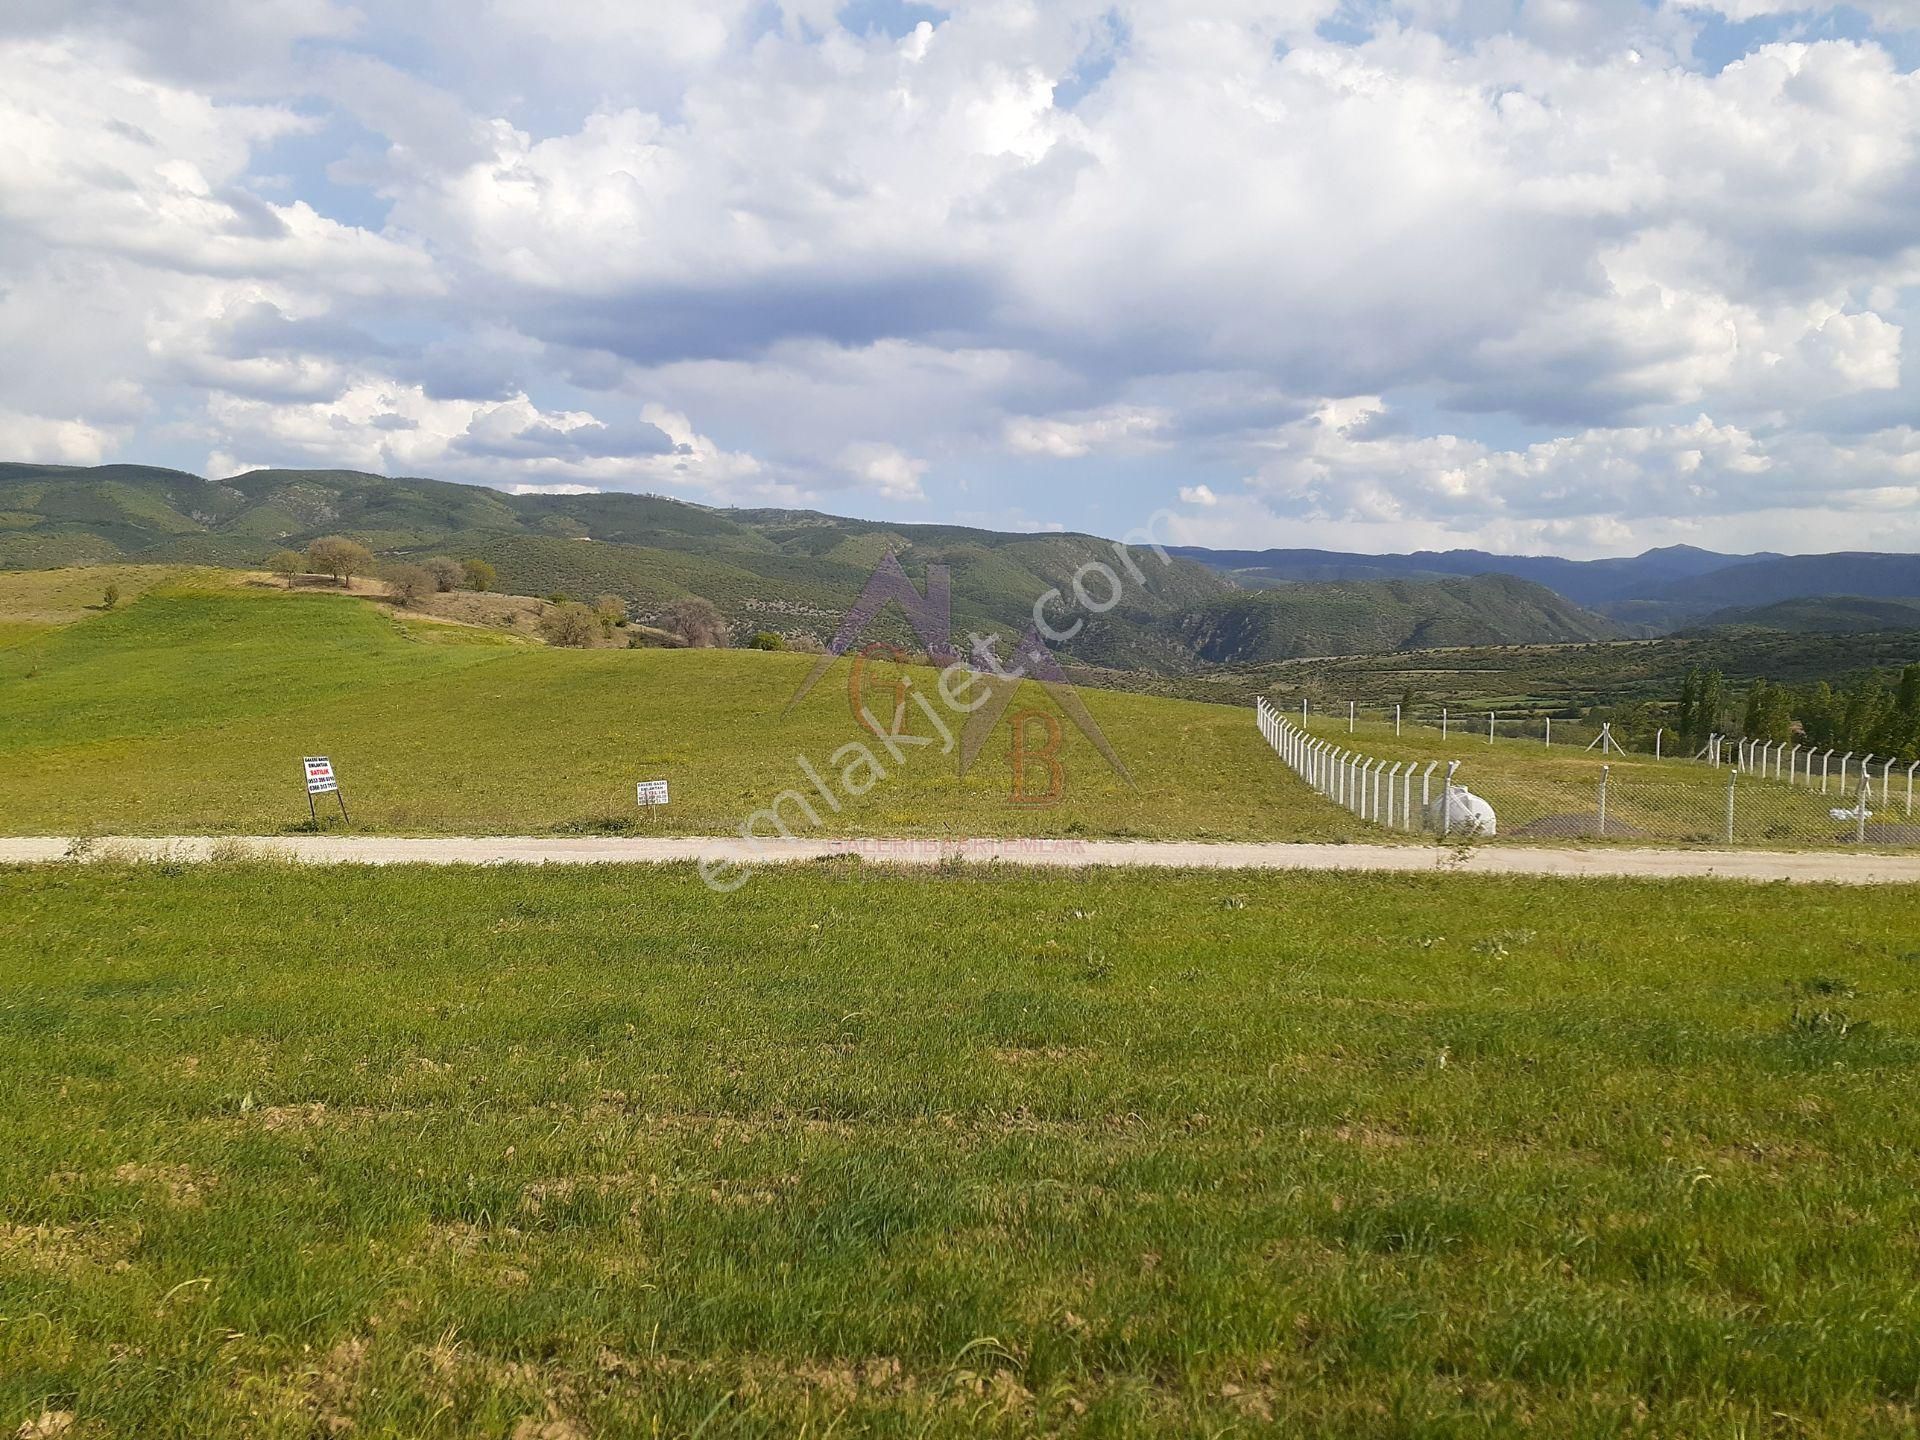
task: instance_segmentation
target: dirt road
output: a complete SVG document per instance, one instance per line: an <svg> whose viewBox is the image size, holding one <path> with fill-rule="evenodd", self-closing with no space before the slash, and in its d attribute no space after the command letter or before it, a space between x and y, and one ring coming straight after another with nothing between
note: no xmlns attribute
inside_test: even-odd
<svg viewBox="0 0 1920 1440"><path fill-rule="evenodd" d="M754 845L726 837L633 838L305 836L236 838L182 837L97 838L79 845L67 837L0 838L0 863L32 863L78 858L209 860L247 855L272 856L319 864L596 864L707 861L740 864L790 863L847 854L880 864L931 865L949 860L1049 867L1118 866L1268 870L1431 872L1540 876L1697 877L1811 883L1920 884L1920 854L1890 855L1851 853L1483 846L1460 856L1448 849L1419 845L1229 843L988 839L966 840L898 839L769 841Z"/></svg>

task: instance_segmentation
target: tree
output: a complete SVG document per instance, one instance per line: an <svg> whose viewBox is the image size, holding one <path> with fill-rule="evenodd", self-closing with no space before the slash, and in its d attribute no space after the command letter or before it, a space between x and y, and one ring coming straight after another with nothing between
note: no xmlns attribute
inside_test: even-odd
<svg viewBox="0 0 1920 1440"><path fill-rule="evenodd" d="M1783 687L1772 685L1763 678L1756 681L1748 691L1742 728L1745 738L1772 743L1787 743L1791 741L1794 725L1792 697Z"/></svg>
<svg viewBox="0 0 1920 1440"><path fill-rule="evenodd" d="M486 592L493 590L497 577L495 567L484 559L468 558L462 564L466 588L478 592Z"/></svg>
<svg viewBox="0 0 1920 1440"><path fill-rule="evenodd" d="M420 565L402 564L390 568L384 573L390 596L401 606L412 606L437 591L435 576L425 567Z"/></svg>
<svg viewBox="0 0 1920 1440"><path fill-rule="evenodd" d="M312 570L331 575L343 585L350 587L353 575L364 573L371 568L373 557L368 549L357 542L342 536L329 536L314 540L307 548L307 561Z"/></svg>
<svg viewBox="0 0 1920 1440"><path fill-rule="evenodd" d="M465 578L465 571L460 563L447 556L434 556L422 562L422 566L432 578L437 592L450 592L459 588Z"/></svg>
<svg viewBox="0 0 1920 1440"><path fill-rule="evenodd" d="M789 647L786 637L777 632L763 630L755 633L748 643L748 648L764 651L786 651Z"/></svg>
<svg viewBox="0 0 1920 1440"><path fill-rule="evenodd" d="M537 628L542 637L551 645L576 648L589 647L602 632L599 618L586 605L575 602L568 602L554 607L541 618Z"/></svg>
<svg viewBox="0 0 1920 1440"><path fill-rule="evenodd" d="M289 585L297 574L302 573L304 561L300 553L287 549L283 549L276 552L268 561L269 569L283 578Z"/></svg>
<svg viewBox="0 0 1920 1440"><path fill-rule="evenodd" d="M1698 667L1691 667L1684 676L1678 700L1675 727L1680 736L1690 738L1695 735L1699 704L1699 695L1701 675Z"/></svg>
<svg viewBox="0 0 1920 1440"><path fill-rule="evenodd" d="M593 609L605 628L610 630L613 626L624 623L627 618L627 603L617 595L603 594L596 599Z"/></svg>
<svg viewBox="0 0 1920 1440"><path fill-rule="evenodd" d="M1920 758L1920 664L1910 664L1902 670L1896 693L1894 711L1894 732L1891 738L1891 749L1909 760Z"/></svg>
<svg viewBox="0 0 1920 1440"><path fill-rule="evenodd" d="M1724 678L1719 670L1706 671L1699 683L1695 720L1697 738L1703 740L1720 730L1721 714L1724 704Z"/></svg>
<svg viewBox="0 0 1920 1440"><path fill-rule="evenodd" d="M713 603L699 596L688 596L671 603L662 615L663 627L679 635L686 646L693 648L716 648L730 644L730 632L726 622Z"/></svg>

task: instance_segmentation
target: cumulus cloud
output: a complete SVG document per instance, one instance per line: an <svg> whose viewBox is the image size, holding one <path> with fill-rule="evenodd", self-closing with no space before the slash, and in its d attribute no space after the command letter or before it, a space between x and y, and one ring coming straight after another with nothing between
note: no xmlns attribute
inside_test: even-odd
<svg viewBox="0 0 1920 1440"><path fill-rule="evenodd" d="M1904 340L1920 277L1920 80L1911 70L1914 0L1868 0L1865 24L1782 1L1216 0L854 7L832 0L470 5L356 6L335 0L24 0L0 18L0 343L16 362L0 401L0 442L11 454L356 465L499 483L666 490L713 502L861 504L941 516L1017 512L1015 486L1049 485L1048 508L1084 528L1179 497L1212 535L1239 525L1603 546L1746 511L1763 542L1791 547L1836 516L1892 515L1911 491L1911 441L1897 426L1920 399Z"/></svg>
<svg viewBox="0 0 1920 1440"><path fill-rule="evenodd" d="M848 446L840 458L840 468L858 484L889 500L921 500L926 497L921 483L928 467L926 462L910 457L896 447L885 443L863 442Z"/></svg>

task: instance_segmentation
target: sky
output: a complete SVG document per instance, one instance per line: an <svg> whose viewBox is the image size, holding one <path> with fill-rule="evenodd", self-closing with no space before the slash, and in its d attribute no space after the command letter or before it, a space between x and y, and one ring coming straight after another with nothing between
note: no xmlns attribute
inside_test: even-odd
<svg viewBox="0 0 1920 1440"><path fill-rule="evenodd" d="M348 468L528 489L644 490L717 506L801 506L886 520L1123 534L1149 524L1183 543L1392 551L1456 546L1592 557L1684 542L1724 550L1920 549L1920 364L1904 342L1920 300L1920 1L1804 11L1783 0L1045 0L700 0L409 0L9 0L0 10L0 459L170 465L217 479L257 467Z"/></svg>

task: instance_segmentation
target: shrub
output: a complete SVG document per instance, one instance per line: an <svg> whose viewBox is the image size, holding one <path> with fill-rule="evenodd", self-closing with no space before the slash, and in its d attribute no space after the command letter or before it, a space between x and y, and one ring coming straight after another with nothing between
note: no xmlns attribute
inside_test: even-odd
<svg viewBox="0 0 1920 1440"><path fill-rule="evenodd" d="M724 647L730 643L730 631L724 618L711 602L699 596L690 596L671 602L662 615L662 626L679 635L684 645L694 648L711 648Z"/></svg>
<svg viewBox="0 0 1920 1440"><path fill-rule="evenodd" d="M390 568L384 573L390 597L402 606L413 606L437 590L435 576L425 567L420 565L402 564Z"/></svg>
<svg viewBox="0 0 1920 1440"><path fill-rule="evenodd" d="M462 564L466 588L478 592L486 592L493 590L497 577L495 567L487 561L476 558L468 558Z"/></svg>
<svg viewBox="0 0 1920 1440"><path fill-rule="evenodd" d="M608 628L627 619L627 603L617 595L603 594L597 598L593 607L597 615Z"/></svg>
<svg viewBox="0 0 1920 1440"><path fill-rule="evenodd" d="M121 593L117 584L109 583L104 590L102 599L103 609L112 610L116 608L121 598Z"/></svg>
<svg viewBox="0 0 1920 1440"><path fill-rule="evenodd" d="M567 647L589 647L602 631L599 617L585 605L574 602L565 602L557 605L540 619L537 628L542 637L551 645Z"/></svg>
<svg viewBox="0 0 1920 1440"><path fill-rule="evenodd" d="M331 575L342 584L350 586L354 574L364 574L372 565L373 555L364 545L343 536L330 536L316 539L307 548L307 560L311 570Z"/></svg>
<svg viewBox="0 0 1920 1440"><path fill-rule="evenodd" d="M268 560L268 568L290 584L295 576L302 573L304 562L300 553L287 549L283 549L274 553Z"/></svg>
<svg viewBox="0 0 1920 1440"><path fill-rule="evenodd" d="M432 578L437 592L450 592L459 588L463 582L466 572L460 563L447 556L434 556L422 562L422 566Z"/></svg>
<svg viewBox="0 0 1920 1440"><path fill-rule="evenodd" d="M762 630L755 633L748 643L748 648L765 651L786 651L789 647L786 637L776 632Z"/></svg>

